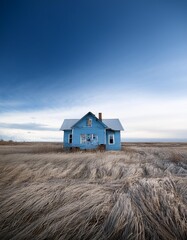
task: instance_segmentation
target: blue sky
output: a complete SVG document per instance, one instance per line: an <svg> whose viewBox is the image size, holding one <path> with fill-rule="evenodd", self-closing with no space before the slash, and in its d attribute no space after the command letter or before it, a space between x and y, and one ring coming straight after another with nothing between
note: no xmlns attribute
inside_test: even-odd
<svg viewBox="0 0 187 240"><path fill-rule="evenodd" d="M31 1L17 0L2 0L0 6L0 138L19 140L58 140L62 137L58 130L64 118L78 118L90 111L96 114L101 111L106 118L120 118L126 130L122 136L126 138L186 138L187 128L187 36L187 1L177 0L133 0L129 1L123 0L63 1L35 0Z"/></svg>

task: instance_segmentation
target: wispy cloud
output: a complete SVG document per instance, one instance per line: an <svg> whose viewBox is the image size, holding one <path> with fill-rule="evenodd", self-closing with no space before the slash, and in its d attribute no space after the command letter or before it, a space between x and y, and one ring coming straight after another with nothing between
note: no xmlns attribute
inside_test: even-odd
<svg viewBox="0 0 187 240"><path fill-rule="evenodd" d="M60 142L62 138L62 132L58 130L65 118L80 118L89 111L92 111L96 116L99 112L103 112L103 118L119 118L125 130L122 134L123 139L134 138L185 138L187 134L187 112L185 111L187 104L187 98L181 98L175 99L166 97L164 98L156 98L152 96L139 93L126 94L126 96L120 94L114 98L107 94L93 97L90 101L84 101L80 104L72 100L72 106L68 108L48 108L36 111L28 111L12 112L1 114L0 135L6 135L10 137L21 138L37 141L42 140L58 139Z"/></svg>
<svg viewBox="0 0 187 240"><path fill-rule="evenodd" d="M45 131L43 130L52 131L58 131L58 128L52 128L47 125L40 124L36 123L4 123L0 122L0 128L16 129L29 130L41 130Z"/></svg>

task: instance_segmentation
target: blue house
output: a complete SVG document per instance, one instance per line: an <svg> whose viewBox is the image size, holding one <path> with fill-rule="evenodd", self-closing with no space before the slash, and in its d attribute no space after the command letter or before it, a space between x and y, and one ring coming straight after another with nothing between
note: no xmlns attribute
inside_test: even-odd
<svg viewBox="0 0 187 240"><path fill-rule="evenodd" d="M124 130L119 120L120 119L102 119L102 115L100 112L98 119L93 113L89 112L80 119L65 119L60 129L60 130L64 131L64 148L69 149L73 148L88 149L95 149L97 148L109 150L121 150L121 142L120 131Z"/></svg>

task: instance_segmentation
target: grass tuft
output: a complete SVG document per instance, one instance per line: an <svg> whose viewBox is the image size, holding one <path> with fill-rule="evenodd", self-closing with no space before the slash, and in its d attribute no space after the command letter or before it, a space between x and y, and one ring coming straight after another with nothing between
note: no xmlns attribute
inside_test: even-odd
<svg viewBox="0 0 187 240"><path fill-rule="evenodd" d="M63 152L61 144L44 143L34 144L23 143L15 145L0 145L0 239L36 239L41 240L45 239L86 240L112 240L116 239L137 240L145 240L149 239L160 240L187 240L187 145L168 145L164 147L156 144L149 145L126 144L121 152L81 152L69 153Z"/></svg>

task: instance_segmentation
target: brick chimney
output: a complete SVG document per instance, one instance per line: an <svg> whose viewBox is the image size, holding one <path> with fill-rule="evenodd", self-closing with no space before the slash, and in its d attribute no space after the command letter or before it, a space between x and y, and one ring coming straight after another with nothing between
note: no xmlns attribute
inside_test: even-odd
<svg viewBox="0 0 187 240"><path fill-rule="evenodd" d="M99 117L98 117L101 122L102 120L102 113L99 113Z"/></svg>

